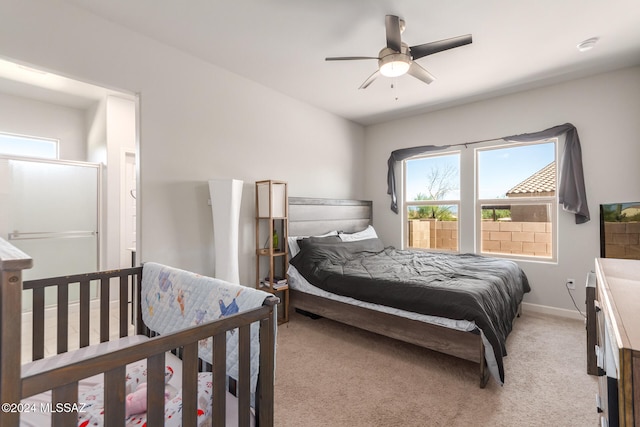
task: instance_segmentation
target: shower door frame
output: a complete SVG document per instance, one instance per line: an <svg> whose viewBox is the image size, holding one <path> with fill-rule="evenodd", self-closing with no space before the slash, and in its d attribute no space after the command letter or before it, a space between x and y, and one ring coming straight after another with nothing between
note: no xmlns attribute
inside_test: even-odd
<svg viewBox="0 0 640 427"><path fill-rule="evenodd" d="M102 207L103 164L90 162L31 157L0 155L0 159L10 161L22 161L60 165L74 166L95 168L97 172L97 183L96 196L97 200L96 213L96 229L93 233L96 235L96 260L97 272L101 267L101 237L103 225L102 222L102 215L103 205ZM6 239L10 241L17 240L38 239L43 237L19 237L22 235L40 235L38 236L49 235L46 237L66 237L71 238L86 235L84 230L75 231L71 230L64 232L49 232L45 231L37 232L26 232L24 233L9 231Z"/></svg>

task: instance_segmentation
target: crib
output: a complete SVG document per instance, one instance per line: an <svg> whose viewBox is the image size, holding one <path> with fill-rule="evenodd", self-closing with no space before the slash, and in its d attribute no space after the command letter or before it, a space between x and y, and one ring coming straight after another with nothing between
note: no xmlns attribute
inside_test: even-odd
<svg viewBox="0 0 640 427"><path fill-rule="evenodd" d="M0 404L0 426L15 427L23 425L22 418L29 411L49 411L51 426L77 426L84 403L79 401L79 385L82 380L100 375L103 380L101 387L104 393L103 424L107 426L125 426L126 379L130 377L126 366L146 360L146 425L151 426L165 425L165 362L171 351L181 359L180 421L177 425L188 426L203 425L197 386L202 371L209 371L212 394L206 425L228 426L227 414L230 395L237 400L237 426L272 426L274 414L273 392L278 298L267 294L256 307L185 327L170 327L160 331L146 323L145 311L152 313L152 307L143 308L145 297L142 290L149 264L139 267L22 282L22 271L32 267L32 258L0 238ZM32 301L32 330L31 361L23 364L21 352L23 292L30 292ZM56 347L53 355L45 357L45 293L56 294ZM70 288L78 293L77 336L70 338L69 327ZM90 311L99 312L99 343L92 343L90 337ZM50 402L37 408L23 402L44 392L51 393ZM110 326L114 287L118 296L117 335ZM229 336L234 336L234 359L230 359ZM210 359L203 358L203 343L209 343ZM255 300L254 289L239 287ZM235 376L230 376L230 364L235 370ZM98 289L93 296L90 285ZM179 308L183 308L178 294Z"/></svg>

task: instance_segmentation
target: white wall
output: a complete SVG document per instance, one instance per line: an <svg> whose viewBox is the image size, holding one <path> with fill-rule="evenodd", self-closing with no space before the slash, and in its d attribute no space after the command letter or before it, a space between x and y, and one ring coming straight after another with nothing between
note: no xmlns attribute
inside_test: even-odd
<svg viewBox="0 0 640 427"><path fill-rule="evenodd" d="M599 256L599 203L640 201L640 180L638 165L640 158L640 68L630 68L539 89L532 90L386 123L367 127L365 166L366 196L374 201L374 224L385 243L401 247L401 216L390 211L390 199L386 192L386 163L391 151L400 148L429 144L440 145L453 144L537 131L568 122L576 125L581 141L586 190L592 221L576 226L573 215L562 211L559 215L558 264L519 262L532 284L532 292L525 297L525 302L570 310L574 309L565 287L565 279L576 278L575 300L580 307L584 307L585 296L584 285L587 273L593 269L594 258Z"/></svg>
<svg viewBox="0 0 640 427"><path fill-rule="evenodd" d="M160 262L206 274L213 274L213 227L208 198L207 179L230 177L245 181L241 212L240 281L251 285L254 281L254 260L253 182L260 179L281 179L289 182L289 194L295 196L326 197L362 197L364 186L362 176L364 149L364 129L360 126L297 101L75 8L65 3L35 0L13 0L0 13L0 55L84 81L140 94L140 173L138 199L140 226L140 260Z"/></svg>
<svg viewBox="0 0 640 427"><path fill-rule="evenodd" d="M106 105L107 99L105 98L96 103L85 111L85 119L87 131L86 141L87 153L87 160L91 162L107 164L107 122Z"/></svg>
<svg viewBox="0 0 640 427"><path fill-rule="evenodd" d="M0 92L0 131L10 133L32 136L59 139L60 158L65 160L86 161L87 151L85 140L85 132L84 111L77 109L52 104Z"/></svg>
<svg viewBox="0 0 640 427"><path fill-rule="evenodd" d="M124 151L135 152L136 138L136 101L116 96L108 96L106 102L106 116L107 162L106 175L102 178L106 180L105 215L110 220L105 223L105 246L106 258L102 268L111 269L130 265L130 255L126 257L123 250L122 233L121 229L123 202L122 192L123 186L122 182L124 175Z"/></svg>

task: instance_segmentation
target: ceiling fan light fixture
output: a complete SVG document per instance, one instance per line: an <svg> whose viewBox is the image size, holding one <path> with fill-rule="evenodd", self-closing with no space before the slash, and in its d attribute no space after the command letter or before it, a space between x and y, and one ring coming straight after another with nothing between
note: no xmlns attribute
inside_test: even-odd
<svg viewBox="0 0 640 427"><path fill-rule="evenodd" d="M382 75L388 77L396 77L401 76L407 73L410 67L411 60L408 55L396 53L394 54L387 55L379 59L379 70Z"/></svg>
<svg viewBox="0 0 640 427"><path fill-rule="evenodd" d="M394 15L385 15L386 46L381 49L377 57L363 56L335 57L326 57L326 61L349 60L378 59L378 69L366 79L359 89L365 89L370 86L373 81L381 75L392 78L408 74L424 83L429 84L435 80L434 76L413 60L472 43L472 38L471 34L417 45L409 47L406 43L402 41L401 35L405 26L405 21Z"/></svg>

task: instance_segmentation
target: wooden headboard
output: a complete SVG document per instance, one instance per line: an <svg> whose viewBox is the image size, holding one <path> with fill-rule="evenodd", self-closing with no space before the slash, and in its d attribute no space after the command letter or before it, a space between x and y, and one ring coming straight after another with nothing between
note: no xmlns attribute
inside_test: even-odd
<svg viewBox="0 0 640 427"><path fill-rule="evenodd" d="M323 234L334 230L352 233L363 230L372 223L372 202L360 200L289 197L289 236L307 236Z"/></svg>

